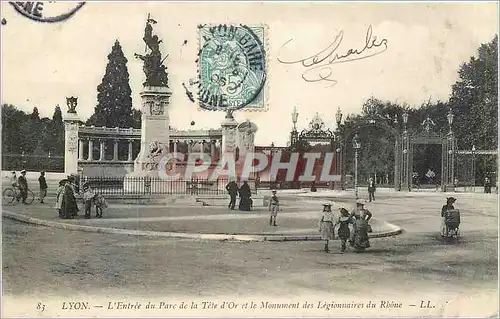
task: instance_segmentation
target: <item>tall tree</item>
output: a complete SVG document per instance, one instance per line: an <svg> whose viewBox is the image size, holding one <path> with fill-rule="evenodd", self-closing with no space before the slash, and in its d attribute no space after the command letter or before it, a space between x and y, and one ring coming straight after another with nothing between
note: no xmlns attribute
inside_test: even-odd
<svg viewBox="0 0 500 319"><path fill-rule="evenodd" d="M51 155L56 156L60 156L64 155L64 124L62 118L62 113L58 104L54 110L53 116L51 121L47 123L46 127L47 127L45 136L44 141L44 145L43 149L47 152L51 151Z"/></svg>
<svg viewBox="0 0 500 319"><path fill-rule="evenodd" d="M108 57L108 63L101 83L97 88L98 93L97 97L98 103L93 114L86 123L89 125L115 127L129 127L133 125L131 89L129 83L129 75L127 67L127 60L124 54L121 46L118 40L116 40Z"/></svg>
<svg viewBox="0 0 500 319"><path fill-rule="evenodd" d="M470 58L469 62L462 64L459 70L459 79L452 87L452 93L450 99L450 105L453 109L456 116L455 125L460 148L465 149L469 149L474 145L479 149L496 149L498 144L497 138L498 100L498 35L492 41L479 47L477 55Z"/></svg>

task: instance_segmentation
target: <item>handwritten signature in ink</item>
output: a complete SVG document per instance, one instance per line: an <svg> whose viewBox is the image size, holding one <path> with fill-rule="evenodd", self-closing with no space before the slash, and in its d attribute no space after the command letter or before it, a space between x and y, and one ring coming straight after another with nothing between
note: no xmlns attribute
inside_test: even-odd
<svg viewBox="0 0 500 319"><path fill-rule="evenodd" d="M372 36L372 26L370 25L367 30L364 47L360 50L351 48L346 53L342 54L338 53L337 50L343 41L344 33L342 30L336 35L333 41L324 49L318 53L302 59L293 61L286 61L280 58L278 53L278 62L285 64L300 64L307 69L301 76L307 82L316 82L325 81L329 83L328 87L336 84L337 80L333 79L333 64L345 63L368 58L378 55L386 51L388 40L384 38L379 41L376 36ZM281 46L279 52L289 43L294 39L290 39Z"/></svg>

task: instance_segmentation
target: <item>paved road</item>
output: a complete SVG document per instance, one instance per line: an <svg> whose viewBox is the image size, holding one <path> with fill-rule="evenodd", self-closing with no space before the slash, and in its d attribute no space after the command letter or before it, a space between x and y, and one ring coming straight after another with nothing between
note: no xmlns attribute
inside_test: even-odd
<svg viewBox="0 0 500 319"><path fill-rule="evenodd" d="M10 303L25 297L43 301L55 297L71 300L93 296L132 296L143 298L202 298L213 300L227 296L234 298L254 298L259 295L275 298L305 298L302 296L318 296L329 301L351 298L364 298L408 300L407 304L429 299L438 305L434 310L420 309L418 313L406 306L407 315L490 315L498 311L495 300L497 296L498 224L495 197L468 197L464 195L459 201L463 219L461 240L457 243L442 241L437 232L439 219L438 214L441 198L437 196L417 198L396 198L370 204L370 208L377 217L402 226L406 232L398 237L374 239L370 250L362 254L350 253L342 254L336 250L328 254L324 253L320 242L251 243L211 242L171 239L139 238L128 236L85 233L30 226L3 219L3 270L4 306L12 311L17 309ZM316 308L314 313L301 310L300 314L317 315L355 315L351 312L319 312ZM406 314L397 310L378 309L374 314L395 316ZM267 310L263 315L288 314L282 310L278 313ZM221 312L203 312L196 315L221 315ZM60 306L52 306L51 311L62 311ZM65 317L76 313L61 312ZM122 316L135 313L113 313ZM317 302L319 297L310 297Z"/></svg>

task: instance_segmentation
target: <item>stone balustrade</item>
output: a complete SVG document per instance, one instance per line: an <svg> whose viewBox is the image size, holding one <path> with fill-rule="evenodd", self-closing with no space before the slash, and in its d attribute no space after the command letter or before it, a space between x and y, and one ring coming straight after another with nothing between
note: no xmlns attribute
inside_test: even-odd
<svg viewBox="0 0 500 319"><path fill-rule="evenodd" d="M80 125L78 129L78 162L82 164L92 162L111 162L132 163L138 154L140 148L141 136L141 130L132 128L115 128L88 126ZM181 130L171 129L169 152L198 153L202 152L208 154L214 159L220 157L222 140L222 129L196 130ZM119 149L123 150L125 149L127 153L126 160L123 156L119 156ZM108 148L112 148L112 158L106 157ZM121 143L127 145L127 147L120 147Z"/></svg>

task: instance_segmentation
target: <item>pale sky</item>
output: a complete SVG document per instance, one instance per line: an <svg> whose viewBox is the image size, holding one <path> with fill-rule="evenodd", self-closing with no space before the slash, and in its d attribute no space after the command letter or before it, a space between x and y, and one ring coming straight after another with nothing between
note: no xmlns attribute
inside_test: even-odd
<svg viewBox="0 0 500 319"><path fill-rule="evenodd" d="M143 32L148 12L158 22L153 29L162 41L161 52L169 55L166 61L169 73L169 83L173 93L170 106L171 125L179 129L198 128L218 128L225 115L221 112L200 111L186 96L181 83L197 76L197 24L220 23L266 24L268 28L267 46L268 60L267 103L269 110L265 112L235 111L236 121L251 119L259 128L256 137L256 145L287 144L292 126L291 113L295 105L299 110L298 128L304 129L317 111L331 129L335 128L335 113L339 105L344 114L360 112L363 102L371 96L384 100L404 102L416 107L429 99L446 101L451 91L451 86L458 78L457 71L460 64L476 53L479 44L491 41L498 30L498 6L496 2L484 3L311 3L181 3L89 2L69 20L59 23L41 23L30 20L16 12L12 6L1 1L2 16L8 23L1 26L2 54L2 103L11 103L28 112L36 105L43 116L51 116L57 103L66 111L66 96L77 96L79 103L77 110L83 121L91 115L97 102L97 87L101 82L107 62L107 57L116 38L120 41L127 59L134 108L140 108L140 93L144 79L141 61L134 58L134 53L144 53ZM318 53L330 45L339 31L343 31L344 37L336 52L344 55L351 48L361 50L365 42L366 31L370 25L378 40L387 39L387 50L379 55L366 59L332 66L333 78L339 82L330 88L326 82L310 83L303 80L302 73L308 70L299 64L286 65L277 61L279 48L288 40L293 39L281 52L281 59L298 60ZM196 121L196 126L190 126L190 121Z"/></svg>

